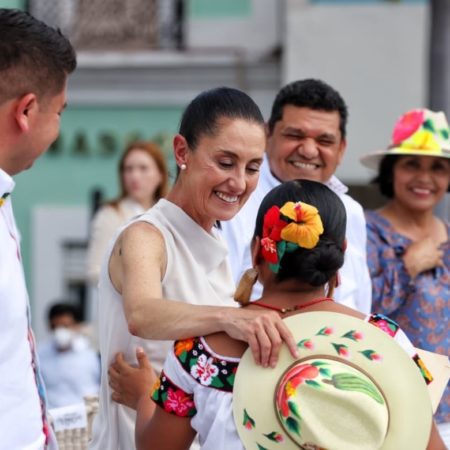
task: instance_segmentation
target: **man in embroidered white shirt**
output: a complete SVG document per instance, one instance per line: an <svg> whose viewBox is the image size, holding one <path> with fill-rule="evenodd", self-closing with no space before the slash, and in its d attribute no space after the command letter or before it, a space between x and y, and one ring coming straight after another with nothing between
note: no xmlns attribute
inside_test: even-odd
<svg viewBox="0 0 450 450"><path fill-rule="evenodd" d="M366 260L366 234L365 221L361 205L346 194L347 188L333 175L344 156L346 145L346 126L348 114L346 104L338 92L324 82L314 79L306 79L290 83L281 89L275 99L267 126L267 148L264 162L262 166L258 186L240 212L230 221L222 223L222 230L230 251L230 260L234 278L237 283L245 270L251 267L250 248L258 208L264 196L274 187L285 181L302 178L322 182L339 195L345 206L347 214L347 246L344 265L340 272L340 285L335 291L335 299L341 303L366 313L371 310L371 283ZM258 298L261 294L261 287L258 282L253 289L252 298Z"/></svg>
<svg viewBox="0 0 450 450"><path fill-rule="evenodd" d="M31 167L33 163L51 144L59 136L60 116L66 104L66 93L67 77L76 67L75 53L69 41L58 31L51 28L22 11L2 8L0 12L0 323L0 419L1 427L0 450L22 449L33 450L58 448L47 421L44 391L37 363L34 339L30 326L29 306L20 253L19 235L15 224L10 195L14 187L13 176Z"/></svg>

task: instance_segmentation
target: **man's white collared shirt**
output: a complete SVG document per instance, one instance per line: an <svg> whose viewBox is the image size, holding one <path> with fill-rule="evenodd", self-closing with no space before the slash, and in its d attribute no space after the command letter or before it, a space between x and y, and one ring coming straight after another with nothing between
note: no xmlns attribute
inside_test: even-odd
<svg viewBox="0 0 450 450"><path fill-rule="evenodd" d="M31 450L43 449L45 440L43 429L42 412L32 362L32 357L28 335L28 324L27 313L28 297L20 255L19 235L14 220L10 196L1 202L0 209L0 421L1 425L0 450L24 449ZM14 188L14 180L0 168L0 199L6 193L11 193Z"/></svg>
<svg viewBox="0 0 450 450"><path fill-rule="evenodd" d="M366 257L366 223L361 205L346 194L348 188L334 176L325 184L338 195L344 204L347 215L347 226L346 230L347 246L344 264L339 271L341 285L335 290L334 297L337 302L367 314L371 309L371 282ZM241 210L232 220L221 223L223 235L229 248L229 257L235 282L238 283L244 271L252 267L250 245L253 235L258 209L265 195L272 189L282 183L271 174L267 156L265 156L261 169L259 181L257 187ZM258 299L262 293L262 287L258 282L253 289L252 299Z"/></svg>

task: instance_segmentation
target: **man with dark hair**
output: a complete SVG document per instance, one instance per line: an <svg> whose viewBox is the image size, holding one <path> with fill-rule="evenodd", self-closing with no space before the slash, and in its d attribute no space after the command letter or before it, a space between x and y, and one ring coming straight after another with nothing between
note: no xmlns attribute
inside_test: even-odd
<svg viewBox="0 0 450 450"><path fill-rule="evenodd" d="M37 20L23 11L1 8L0 13L0 249L0 421L2 425L1 447L7 449L31 449L56 448L56 444L47 420L45 396L37 363L34 339L30 324L29 304L20 255L19 235L15 224L10 196L14 186L13 176L31 167L33 163L51 144L59 136L60 116L66 104L66 93L67 77L76 68L76 56L70 42L58 31Z"/></svg>
<svg viewBox="0 0 450 450"><path fill-rule="evenodd" d="M91 348L88 338L83 332L79 308L70 303L63 302L52 304L48 314L48 322L51 333L51 338L38 346L40 366L48 397L48 404L50 408L55 408L83 402L85 396L98 395L100 383L100 362L96 352Z"/></svg>
<svg viewBox="0 0 450 450"><path fill-rule="evenodd" d="M222 223L222 230L230 251L230 259L234 278L237 284L245 270L252 267L250 247L257 210L265 194L282 182L301 178L322 182L339 195L345 206L347 215L347 246L344 265L340 271L340 285L335 291L335 299L341 303L366 313L371 309L371 285L366 258L366 232L364 215L361 206L347 194L347 188L336 178L334 174L344 155L346 147L347 106L339 93L321 80L307 79L293 82L283 87L276 96L267 126L267 143L266 156L262 166L258 186L240 212L230 221ZM252 298L258 298L261 293L261 287L258 282L253 289Z"/></svg>

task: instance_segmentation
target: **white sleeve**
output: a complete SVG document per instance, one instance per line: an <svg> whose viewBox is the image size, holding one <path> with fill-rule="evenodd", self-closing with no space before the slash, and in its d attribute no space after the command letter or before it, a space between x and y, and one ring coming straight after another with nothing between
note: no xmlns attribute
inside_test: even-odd
<svg viewBox="0 0 450 450"><path fill-rule="evenodd" d="M193 394L196 382L184 369L179 362L174 352L174 347L172 347L168 354L163 367L163 372L174 384L185 392L189 394Z"/></svg>
<svg viewBox="0 0 450 450"><path fill-rule="evenodd" d="M367 235L365 218L361 205L347 195L341 195L347 214L347 228L346 232L347 246L344 264L340 271L341 284L336 291L335 297L338 302L367 314L371 312L372 288L371 281L367 261Z"/></svg>

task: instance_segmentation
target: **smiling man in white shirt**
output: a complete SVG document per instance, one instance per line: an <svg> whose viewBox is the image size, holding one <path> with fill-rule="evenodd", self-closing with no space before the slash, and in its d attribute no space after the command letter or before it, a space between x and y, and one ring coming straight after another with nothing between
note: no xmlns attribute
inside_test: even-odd
<svg viewBox="0 0 450 450"><path fill-rule="evenodd" d="M31 167L34 161L46 151L59 134L60 116L66 104L67 77L76 67L75 53L69 41L58 31L48 26L22 11L2 8L0 12L0 221L0 414L1 431L0 449L21 449L34 450L58 448L47 421L45 396L37 363L34 338L30 325L29 304L21 260L19 236L12 210L11 196L14 186L13 176Z"/></svg>
<svg viewBox="0 0 450 450"><path fill-rule="evenodd" d="M258 186L242 209L232 220L222 223L222 231L229 248L231 265L236 284L245 270L251 268L250 245L253 234L257 211L262 200L267 193L282 182L297 179L307 179L324 183L338 195L344 203L347 214L347 245L344 265L340 271L340 284L335 291L334 297L338 302L368 314L371 308L371 283L366 258L366 226L362 206L345 193L349 190L334 174L345 153L346 147L346 129L348 113L346 104L338 92L321 80L307 79L290 83L280 90L274 101L270 118L267 125L267 148L264 162L262 166ZM253 289L252 299L258 298L261 294L261 286L258 282Z"/></svg>

